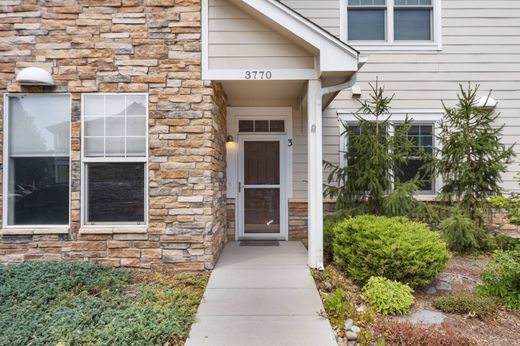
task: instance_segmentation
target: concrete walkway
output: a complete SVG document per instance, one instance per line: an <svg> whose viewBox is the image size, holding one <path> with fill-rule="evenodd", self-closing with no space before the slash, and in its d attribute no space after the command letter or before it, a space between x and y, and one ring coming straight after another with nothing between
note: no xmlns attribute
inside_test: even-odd
<svg viewBox="0 0 520 346"><path fill-rule="evenodd" d="M186 346L201 346L205 345L218 346L337 346L330 323L318 314L323 308L316 286L307 266L307 251L300 242L280 242L280 246L240 246L236 241L227 244L219 261L212 273L188 340Z"/></svg>

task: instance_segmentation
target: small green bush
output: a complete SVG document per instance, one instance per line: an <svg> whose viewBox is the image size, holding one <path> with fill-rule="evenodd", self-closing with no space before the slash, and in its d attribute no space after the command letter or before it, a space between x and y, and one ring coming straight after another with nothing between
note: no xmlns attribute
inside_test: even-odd
<svg viewBox="0 0 520 346"><path fill-rule="evenodd" d="M477 295L470 293L463 293L455 293L438 297L433 300L433 306L438 309L446 313L469 314L481 319L483 319L492 315L497 311L498 307L496 298Z"/></svg>
<svg viewBox="0 0 520 346"><path fill-rule="evenodd" d="M484 295L499 297L506 305L515 310L520 311L520 247L515 250L509 251L497 251L494 256L493 260L487 265L487 271L481 274L483 285L477 287L477 292Z"/></svg>
<svg viewBox="0 0 520 346"><path fill-rule="evenodd" d="M446 244L441 240L439 234L428 229L427 225L410 221L404 218L392 218L364 215L342 221L335 225L334 259L337 264L357 281L365 284L371 276L381 276L393 280L408 284L413 287L429 284L445 267L448 259Z"/></svg>
<svg viewBox="0 0 520 346"><path fill-rule="evenodd" d="M476 223L466 216L459 210L455 210L451 216L446 219L439 225L439 229L442 233L444 238L447 243L450 250L463 254L472 253L481 250L484 246L484 242L486 235L482 229L478 227Z"/></svg>
<svg viewBox="0 0 520 346"><path fill-rule="evenodd" d="M374 309L384 315L404 314L409 311L410 308L414 301L413 290L410 286L381 277L371 277L368 282L363 288L363 294Z"/></svg>

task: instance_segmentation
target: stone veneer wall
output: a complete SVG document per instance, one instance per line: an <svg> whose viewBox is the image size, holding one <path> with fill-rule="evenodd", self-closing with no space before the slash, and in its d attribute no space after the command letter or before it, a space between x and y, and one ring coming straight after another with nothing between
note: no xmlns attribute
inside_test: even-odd
<svg viewBox="0 0 520 346"><path fill-rule="evenodd" d="M226 205L225 186L225 97L220 85L200 80L200 0L7 0L0 7L0 92L29 92L70 93L72 100L72 150L71 154L72 192L71 228L65 231L34 229L1 229L0 262L19 262L33 260L91 261L129 267L154 268L167 264L174 269L191 271L212 268L225 242ZM124 229L115 234L109 228L86 232L80 229L80 94L96 92L141 92L149 94L149 167L150 221L148 230ZM38 66L52 72L56 87L20 87L14 80L16 71L29 66Z"/></svg>
<svg viewBox="0 0 520 346"><path fill-rule="evenodd" d="M308 221L307 208L308 206L306 202L290 202L288 204L288 226L289 228L288 233L290 241L301 241L306 247L308 244ZM228 198L227 201L227 223L226 227L228 240L235 240L235 229L236 225L235 220L235 199ZM323 204L325 213L334 211L335 204L327 202Z"/></svg>

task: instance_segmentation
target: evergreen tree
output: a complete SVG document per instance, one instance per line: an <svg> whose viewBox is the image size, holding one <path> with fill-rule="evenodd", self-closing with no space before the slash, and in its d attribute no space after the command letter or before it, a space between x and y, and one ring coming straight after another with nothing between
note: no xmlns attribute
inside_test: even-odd
<svg viewBox="0 0 520 346"><path fill-rule="evenodd" d="M477 107L479 85L474 88L469 83L466 91L461 84L458 99L458 104L454 107L448 107L443 103L445 114L440 126L440 132L438 138L440 146L437 150L437 157L434 161L436 169L443 179L443 185L440 196L442 200L459 205L473 220L482 222L482 209L486 204L488 198L500 193L501 174L505 172L514 155L513 148L505 145L501 142L502 132L504 125L497 127L495 123L500 114L495 112L496 107Z"/></svg>
<svg viewBox="0 0 520 346"><path fill-rule="evenodd" d="M325 161L325 168L330 171L325 188L325 195L331 198L335 198L338 209L344 208L355 202L367 202L373 211L380 212L385 194L391 189L393 181L401 172L400 168L406 161L411 152L411 143L407 137L407 133L411 127L408 118L402 126L397 127L393 136L388 132L391 127L390 104L393 98L384 95L384 88L379 86L376 80L375 86L371 84L371 91L370 98L362 103L360 108L354 115L358 123L355 127L343 124L345 130L342 135L348 136L348 144L343 153L346 163L345 167Z"/></svg>

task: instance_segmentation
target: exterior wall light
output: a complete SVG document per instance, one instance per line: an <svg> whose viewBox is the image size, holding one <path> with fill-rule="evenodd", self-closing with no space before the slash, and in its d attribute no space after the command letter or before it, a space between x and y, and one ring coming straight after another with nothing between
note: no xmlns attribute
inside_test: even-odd
<svg viewBox="0 0 520 346"><path fill-rule="evenodd" d="M25 68L18 73L16 77L16 81L21 85L33 85L50 86L54 85L53 79L50 73L42 68L36 67L29 67Z"/></svg>
<svg viewBox="0 0 520 346"><path fill-rule="evenodd" d="M493 108L497 106L498 102L490 96L483 96L479 98L478 98L476 102L476 107L483 108Z"/></svg>
<svg viewBox="0 0 520 346"><path fill-rule="evenodd" d="M232 135L228 135L226 138L226 142L229 143L234 141L234 139Z"/></svg>

